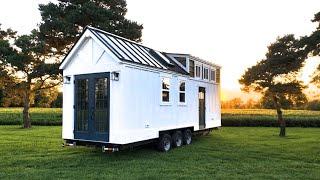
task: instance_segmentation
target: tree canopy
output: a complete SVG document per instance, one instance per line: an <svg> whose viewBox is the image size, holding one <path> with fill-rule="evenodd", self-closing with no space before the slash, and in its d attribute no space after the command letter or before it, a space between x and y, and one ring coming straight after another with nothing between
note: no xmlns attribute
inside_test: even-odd
<svg viewBox="0 0 320 180"><path fill-rule="evenodd" d="M125 18L127 11L125 0L58 0L58 4L54 3L43 4L39 6L39 9L42 17L42 21L39 26L41 38L45 40L48 51L55 54L60 55L66 54L73 44L78 38L83 29L88 25L90 25L126 38L136 41L141 41L142 32L143 26L134 21L129 20Z"/></svg>
<svg viewBox="0 0 320 180"><path fill-rule="evenodd" d="M305 50L312 56L319 56L320 54L320 12L319 12L315 14L314 19L310 20L313 22L318 24L317 25L316 30L311 33L311 35L303 37L301 40L301 44L302 42L305 46ZM312 79L312 83L314 83L318 85L320 88L320 65L319 65L313 75Z"/></svg>

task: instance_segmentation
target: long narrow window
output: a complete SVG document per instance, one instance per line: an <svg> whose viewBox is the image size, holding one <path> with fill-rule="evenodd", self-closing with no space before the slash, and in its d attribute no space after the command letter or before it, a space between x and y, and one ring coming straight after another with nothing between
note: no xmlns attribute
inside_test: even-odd
<svg viewBox="0 0 320 180"><path fill-rule="evenodd" d="M180 82L179 89L179 102L181 103L185 103L186 101L185 97L186 99L185 92L185 82L181 81L183 82Z"/></svg>
<svg viewBox="0 0 320 180"><path fill-rule="evenodd" d="M196 72L196 76L197 78L201 78L201 67L198 65L196 65L195 68Z"/></svg>
<svg viewBox="0 0 320 180"><path fill-rule="evenodd" d="M203 77L203 79L208 80L209 80L209 69L208 68L204 68Z"/></svg>
<svg viewBox="0 0 320 180"><path fill-rule="evenodd" d="M194 67L195 69L194 65L194 61L192 60L190 60L189 65L189 71L190 77L194 77L195 76L195 72Z"/></svg>
<svg viewBox="0 0 320 180"><path fill-rule="evenodd" d="M166 103L170 102L170 79L168 78L163 78L162 81L162 102L166 102Z"/></svg>
<svg viewBox="0 0 320 180"><path fill-rule="evenodd" d="M211 69L210 77L210 81L214 81L215 83L216 79L216 71L213 69Z"/></svg>

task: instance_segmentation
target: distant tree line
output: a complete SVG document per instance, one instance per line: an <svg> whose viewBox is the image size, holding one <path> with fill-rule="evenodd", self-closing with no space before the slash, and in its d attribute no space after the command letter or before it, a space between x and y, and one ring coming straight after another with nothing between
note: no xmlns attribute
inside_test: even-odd
<svg viewBox="0 0 320 180"><path fill-rule="evenodd" d="M55 108L61 108L62 106L62 92L59 92L57 88L50 88L52 89L42 90L36 91L30 100L30 107ZM0 89L0 107L23 107L24 103L23 101L23 97L19 94L14 93L14 91L9 91L5 89Z"/></svg>
<svg viewBox="0 0 320 180"><path fill-rule="evenodd" d="M246 101L244 101L240 98L234 98L226 101L222 101L221 106L224 109L275 109L274 104L271 99L269 99L264 96L259 100L250 99ZM292 109L305 110L309 110L320 111L320 100L302 101L297 102L293 102L289 99L282 97L279 102L281 103L283 109Z"/></svg>

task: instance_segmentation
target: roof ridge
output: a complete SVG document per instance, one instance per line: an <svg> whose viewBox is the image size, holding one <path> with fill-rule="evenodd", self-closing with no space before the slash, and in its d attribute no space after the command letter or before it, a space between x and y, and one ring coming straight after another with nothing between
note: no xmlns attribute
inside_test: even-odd
<svg viewBox="0 0 320 180"><path fill-rule="evenodd" d="M156 49L151 48L146 46L141 43L128 39L112 33L106 31L98 28L96 28L92 26L88 26L90 25L86 26L86 28L94 30L110 35L121 39L124 40L128 41L135 44L140 45L147 48L155 50Z"/></svg>

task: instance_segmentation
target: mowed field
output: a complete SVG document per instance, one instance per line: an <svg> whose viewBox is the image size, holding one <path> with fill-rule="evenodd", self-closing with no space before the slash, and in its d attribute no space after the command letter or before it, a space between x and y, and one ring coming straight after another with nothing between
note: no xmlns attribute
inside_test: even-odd
<svg viewBox="0 0 320 180"><path fill-rule="evenodd" d="M98 149L90 147L62 147L61 126L35 126L31 129L22 129L18 126L0 126L0 179L54 179L61 178L84 179L98 179L102 178L121 179L171 179L175 178L192 179L320 179L320 130L316 128L287 128L288 137L282 138L278 137L278 128L266 127L225 127L214 131L208 136L195 137L193 144L174 149L167 153L158 152L151 146L145 146L130 150L113 153L103 153Z"/></svg>
<svg viewBox="0 0 320 180"><path fill-rule="evenodd" d="M267 120L269 119L273 120L277 118L276 110L270 109L222 109L222 117L227 118L233 118L250 119L248 118L263 119ZM320 111L299 110L283 110L283 116L287 119L292 119L309 120L311 119L320 120Z"/></svg>
<svg viewBox="0 0 320 180"><path fill-rule="evenodd" d="M275 110L265 109L222 109L222 122L224 126L277 126L277 118ZM320 111L296 110L284 110L283 114L288 123L288 126L316 127L320 127ZM62 115L62 108L31 108L31 115L32 121L34 125L61 125ZM22 108L0 108L0 125L15 125L22 124Z"/></svg>
<svg viewBox="0 0 320 180"><path fill-rule="evenodd" d="M39 125L61 125L62 117L62 109L60 108L31 108L30 111L30 116L32 120L32 124ZM0 125L15 125L22 124L22 120L23 116L22 114L23 108L0 108Z"/></svg>
<svg viewBox="0 0 320 180"><path fill-rule="evenodd" d="M222 122L223 126L257 126L274 127L278 127L277 116L276 111L271 109L222 109ZM283 110L283 117L286 121L288 127L320 127L320 111L298 110Z"/></svg>

